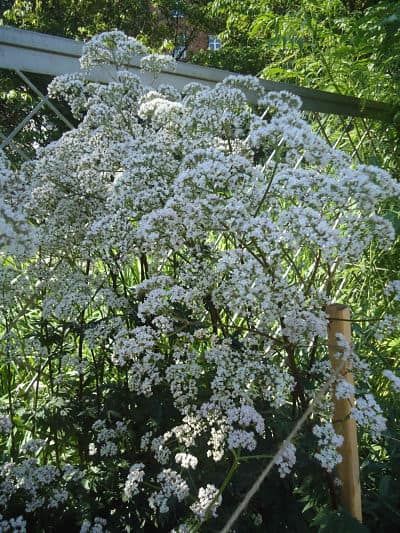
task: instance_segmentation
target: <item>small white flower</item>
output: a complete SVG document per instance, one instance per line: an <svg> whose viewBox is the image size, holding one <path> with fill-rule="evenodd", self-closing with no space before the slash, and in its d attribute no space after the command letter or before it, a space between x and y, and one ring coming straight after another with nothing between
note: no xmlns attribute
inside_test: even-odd
<svg viewBox="0 0 400 533"><path fill-rule="evenodd" d="M164 70L168 70L168 71L176 69L176 60L171 56L160 54L149 54L141 59L140 64L141 69L150 72L154 73L158 73Z"/></svg>
<svg viewBox="0 0 400 533"><path fill-rule="evenodd" d="M395 392L400 392L400 378L393 373L393 372L389 370L385 370L383 373L383 375L389 379L393 388Z"/></svg>
<svg viewBox="0 0 400 533"><path fill-rule="evenodd" d="M356 405L351 410L351 417L362 427L368 430L373 440L375 441L379 439L381 435L386 429L386 419L382 414L382 409L377 403L373 395L371 394L367 394L356 399Z"/></svg>
<svg viewBox="0 0 400 533"><path fill-rule="evenodd" d="M400 301L400 280L393 280L387 284L384 290L385 295L393 297L395 301Z"/></svg>
<svg viewBox="0 0 400 533"><path fill-rule="evenodd" d="M5 519L0 513L0 533L26 533L27 529L26 528L26 522L22 516L19 516L15 518Z"/></svg>
<svg viewBox="0 0 400 533"><path fill-rule="evenodd" d="M10 417L7 415L0 415L0 433L7 435L11 432L12 428L12 423Z"/></svg>
<svg viewBox="0 0 400 533"><path fill-rule="evenodd" d="M180 464L183 468L187 469L192 468L190 469L194 469L196 468L198 463L198 459L194 456L190 454L186 453L177 453L175 456L175 460L177 464Z"/></svg>
<svg viewBox="0 0 400 533"><path fill-rule="evenodd" d="M144 472L144 463L137 463L132 465L129 472L127 479L125 483L123 494L125 499L129 500L135 495L139 493L139 486L143 481L145 473Z"/></svg>
<svg viewBox="0 0 400 533"><path fill-rule="evenodd" d="M293 467L296 462L296 449L294 445L290 442L286 444L286 445L280 453L278 457L276 458L275 463L278 467L279 473L281 478L285 477L286 475L290 473Z"/></svg>
<svg viewBox="0 0 400 533"><path fill-rule="evenodd" d="M148 499L149 504L151 508L161 513L165 513L169 511L169 500L172 496L176 497L179 501L183 501L189 494L189 488L186 482L182 477L182 476L175 471L170 469L165 469L157 476L157 480L161 487L160 491L152 493Z"/></svg>
<svg viewBox="0 0 400 533"><path fill-rule="evenodd" d="M96 443L90 442L89 445L88 452L91 457L97 453L97 448L95 444Z"/></svg>
<svg viewBox="0 0 400 533"><path fill-rule="evenodd" d="M212 484L207 484L206 488L201 487L198 492L198 498L196 502L190 506L190 508L199 520L203 521L208 513L215 518L217 515L217 508L221 505L222 501L222 497L219 493L218 489Z"/></svg>
<svg viewBox="0 0 400 533"><path fill-rule="evenodd" d="M337 383L335 387L335 395L337 399L348 399L354 397L355 392L355 388L353 384L344 379L340 379Z"/></svg>
<svg viewBox="0 0 400 533"><path fill-rule="evenodd" d="M313 455L320 463L323 468L330 472L342 461L342 456L337 452L337 448L343 445L343 436L336 434L332 424L327 422L322 425L315 425L312 430L314 435L318 438L318 445L321 450Z"/></svg>

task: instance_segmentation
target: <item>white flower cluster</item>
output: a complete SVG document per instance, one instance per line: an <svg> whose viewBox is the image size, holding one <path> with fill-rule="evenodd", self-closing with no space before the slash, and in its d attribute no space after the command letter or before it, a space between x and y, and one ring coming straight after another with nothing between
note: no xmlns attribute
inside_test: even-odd
<svg viewBox="0 0 400 533"><path fill-rule="evenodd" d="M239 430L235 429L237 430L233 430L229 433L228 440L228 445L229 449L233 449L242 448L246 450L253 451L255 450L257 443L253 432L243 430Z"/></svg>
<svg viewBox="0 0 400 533"><path fill-rule="evenodd" d="M170 71L171 70L175 70L176 66L176 60L171 56L167 56L163 54L149 54L141 59L140 64L141 68L146 71L154 73L158 73L164 70Z"/></svg>
<svg viewBox="0 0 400 533"><path fill-rule="evenodd" d="M0 150L0 252L2 255L7 252L15 255L21 257L28 251L32 231L27 223L25 215L18 201L18 189L22 186L18 182L18 176L12 170L2 150Z"/></svg>
<svg viewBox="0 0 400 533"><path fill-rule="evenodd" d="M198 499L189 507L200 521L204 521L207 514L216 517L218 508L222 502L222 497L219 493L218 489L212 484L207 484L207 487L200 487L198 494Z"/></svg>
<svg viewBox="0 0 400 533"><path fill-rule="evenodd" d="M364 360L362 360L354 350L353 347L344 336L343 334L337 332L336 337L336 341L338 349L334 356L338 361L339 365L345 361L346 361L347 365L352 367L353 371L357 373L362 377L363 381L367 381L370 373L370 369L368 363ZM348 386L344 385L340 385L346 387L350 390ZM340 383L340 378L338 382Z"/></svg>
<svg viewBox="0 0 400 533"><path fill-rule="evenodd" d="M254 424L256 433L263 436L265 426L263 418L252 406L246 405L242 405L238 408L229 408L226 413L227 415L227 421L230 425L237 424L242 427L248 427ZM230 449L241 448L253 451L256 447L256 439L253 431L247 431L243 429L233 429L229 431L228 440L228 446Z"/></svg>
<svg viewBox="0 0 400 533"><path fill-rule="evenodd" d="M317 437L318 441L319 452L315 453L314 456L319 462L323 468L330 472L342 461L342 456L337 452L337 448L343 445L343 436L336 434L336 433L331 423L325 423L322 425L315 425L312 430L314 435Z"/></svg>
<svg viewBox="0 0 400 533"><path fill-rule="evenodd" d="M117 455L119 449L117 441L124 437L126 435L127 429L126 425L122 421L117 421L115 425L115 429L107 428L105 420L98 420L92 424L92 428L96 435L96 442L99 447L99 451L94 443L90 443L89 448L90 455L94 455L98 450L101 457L111 457Z"/></svg>
<svg viewBox="0 0 400 533"><path fill-rule="evenodd" d="M27 529L26 528L26 522L22 516L15 518L5 519L0 513L0 533L26 533Z"/></svg>
<svg viewBox="0 0 400 533"><path fill-rule="evenodd" d="M172 454L170 449L168 448L167 443L169 439L172 435L172 432L168 432L163 435L152 439L150 448L153 453L155 458L159 464L164 465L168 463Z"/></svg>
<svg viewBox="0 0 400 533"><path fill-rule="evenodd" d="M260 435L264 434L265 425L263 417L250 405L242 405L237 408L229 408L227 411L227 420L230 424L235 423L239 424L240 426L247 427L254 424L256 432Z"/></svg>
<svg viewBox="0 0 400 533"><path fill-rule="evenodd" d="M339 350L335 355L336 358L346 360L350 360L353 355L353 351L351 346L345 336L341 333L337 333L336 336L336 342L339 349Z"/></svg>
<svg viewBox="0 0 400 533"><path fill-rule="evenodd" d="M99 517L95 517L93 521L93 523L86 519L85 519L81 525L80 532L81 533L109 533L109 529L106 529L107 521L106 519Z"/></svg>
<svg viewBox="0 0 400 533"><path fill-rule="evenodd" d="M39 451L45 447L46 441L43 439L30 439L22 444L20 448L20 452L24 454L30 455L34 455Z"/></svg>
<svg viewBox="0 0 400 533"><path fill-rule="evenodd" d="M198 458L192 455L193 454L183 453L182 452L175 455L175 461L176 463L181 465L183 467L181 468L189 469L189 468L194 470L197 466L198 462Z"/></svg>
<svg viewBox="0 0 400 533"><path fill-rule="evenodd" d="M400 378L390 370L385 370L383 373L384 376L389 379L393 388L395 391L396 392L400 392Z"/></svg>
<svg viewBox="0 0 400 533"><path fill-rule="evenodd" d="M335 387L335 395L336 399L349 399L355 396L355 389L354 385L345 379L339 379L336 384Z"/></svg>
<svg viewBox="0 0 400 533"><path fill-rule="evenodd" d="M257 512L258 513L253 513L251 516L251 518L253 522L256 527L260 527L263 523L263 518L261 514Z"/></svg>
<svg viewBox="0 0 400 533"><path fill-rule="evenodd" d="M261 101L261 97L265 96L265 90L261 84L259 79L253 76L249 75L244 75L240 76L234 75L229 75L222 81L223 85L230 87L235 87L245 91L253 92L255 94L259 97L259 104L265 107L268 105L265 101Z"/></svg>
<svg viewBox="0 0 400 533"><path fill-rule="evenodd" d="M332 371L332 366L329 360L325 360L323 361L318 361L313 364L310 371L312 375L318 376L318 377L322 378L323 381L329 381L327 380L331 377Z"/></svg>
<svg viewBox="0 0 400 533"><path fill-rule="evenodd" d="M377 403L373 395L371 394L366 394L356 399L356 405L351 410L351 417L356 421L358 425L365 428L370 434L374 441L379 439L381 435L386 429L386 418L383 416L381 407Z"/></svg>
<svg viewBox="0 0 400 533"><path fill-rule="evenodd" d="M375 324L375 328L374 335L375 339L382 340L388 336L388 335L393 334L399 330L400 326L400 320L398 316L392 314L388 314L385 316Z"/></svg>
<svg viewBox="0 0 400 533"><path fill-rule="evenodd" d="M151 494L148 500L151 508L161 513L165 513L169 511L169 501L171 497L175 497L180 502L184 500L189 494L189 487L186 481L175 471L171 469L165 469L157 476L157 480L161 487L160 491Z"/></svg>
<svg viewBox="0 0 400 533"><path fill-rule="evenodd" d="M77 474L74 468L67 464L63 472L59 471L54 465L40 465L35 458L24 459L24 460L18 464L10 462L3 463L0 468L0 507L6 508L14 495L18 493L23 495L25 508L25 513L32 513L41 508L50 509L59 507L65 504L69 497L68 491L66 487L66 482Z"/></svg>
<svg viewBox="0 0 400 533"><path fill-rule="evenodd" d="M144 54L146 51L146 47L134 38L126 36L123 32L115 30L116 31L105 32L97 35L84 45L83 52L80 62L82 68L89 69L99 65L111 65L109 64L123 65L129 63L135 54Z"/></svg>
<svg viewBox="0 0 400 533"><path fill-rule="evenodd" d="M129 500L135 495L139 493L139 486L143 481L145 473L144 472L144 463L137 463L132 465L129 472L127 479L125 483L123 494L125 499Z"/></svg>
<svg viewBox="0 0 400 533"><path fill-rule="evenodd" d="M6 435L7 435L11 432L12 428L12 423L10 417L7 415L0 415L0 433Z"/></svg>
<svg viewBox="0 0 400 533"><path fill-rule="evenodd" d="M274 463L278 466L278 470L281 478L286 477L291 471L293 467L296 462L296 447L291 442L287 443L279 454Z"/></svg>
<svg viewBox="0 0 400 533"><path fill-rule="evenodd" d="M393 280L387 284L384 290L384 293L388 296L392 297L396 301L400 301L400 280Z"/></svg>

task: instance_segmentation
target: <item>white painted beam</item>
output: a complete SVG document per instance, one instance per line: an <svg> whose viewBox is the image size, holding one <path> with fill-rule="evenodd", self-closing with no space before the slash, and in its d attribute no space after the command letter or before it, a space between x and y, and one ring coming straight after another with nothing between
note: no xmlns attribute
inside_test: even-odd
<svg viewBox="0 0 400 533"><path fill-rule="evenodd" d="M54 76L65 73L71 73L80 71L79 60L82 50L83 43L69 39L5 26L0 28L0 68ZM347 116L360 116L385 121L390 120L394 113L390 105L378 102L363 101L356 98L320 91L313 90L290 84L261 80L265 88L271 91L287 90L301 97L304 111L310 111ZM180 90L186 83L197 82L212 86L232 73L228 71L194 65L189 63L178 63L176 71L166 71L161 73L157 83L170 83ZM143 78L143 81L149 83L151 78L139 70L140 56L134 56L128 67ZM92 74L100 81L105 81L110 78L106 70L102 69ZM253 100L250 94L248 99Z"/></svg>

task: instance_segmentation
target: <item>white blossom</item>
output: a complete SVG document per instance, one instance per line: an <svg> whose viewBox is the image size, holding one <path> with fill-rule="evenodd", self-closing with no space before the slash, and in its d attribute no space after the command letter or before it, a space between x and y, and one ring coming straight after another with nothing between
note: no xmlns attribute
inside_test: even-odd
<svg viewBox="0 0 400 533"><path fill-rule="evenodd" d="M149 498L149 504L152 509L157 510L161 513L166 513L169 509L169 500L172 496L176 497L179 502L183 500L189 495L189 488L186 482L176 471L169 469L165 469L157 476L157 480L161 487L160 491L152 493Z"/></svg>
<svg viewBox="0 0 400 533"><path fill-rule="evenodd" d="M106 519L99 517L95 517L92 523L89 520L85 519L81 525L80 532L81 533L109 533L109 529L106 529L107 521Z"/></svg>
<svg viewBox="0 0 400 533"><path fill-rule="evenodd" d="M182 453L182 452L175 455L175 461L176 463L181 465L183 467L181 468L190 469L188 468L194 469L197 467L198 461L197 457L187 453Z"/></svg>
<svg viewBox="0 0 400 533"><path fill-rule="evenodd" d="M46 147L38 147L36 157L15 170L0 153L0 312L7 325L2 342L5 361L24 376L25 389L15 389L17 411L22 397L45 404L48 375L54 393L48 410L55 408L81 432L82 419L94 422L83 440L88 464L81 467L51 464L57 453L54 436L24 442L17 460L0 464L0 507L12 508L16 500L26 514L68 508L71 483L81 483L87 475L113 475L130 466L120 490L126 502L139 493L147 504L137 514L157 521L178 501L194 513L177 530L184 532L192 522L214 516L223 498L213 483L216 463L223 470L226 456L252 452L286 420L291 405L317 397L320 384L332 378L332 369L316 341L325 338L328 318L324 310L349 267L354 269L372 243L385 249L394 238L394 228L381 213L379 204L399 195L400 185L381 168L353 163L347 155L329 145L303 117L301 99L287 91L267 93L260 81L250 76L230 76L212 86L191 83L181 90L155 82L158 73L174 69L173 59L156 54L141 58L142 79L128 70L134 55L147 53L142 43L117 31L100 34L84 45L80 72L59 77L50 84L49 96L66 100L79 124ZM343 442L330 423L321 423L312 430L318 441L317 461L329 472L342 460L337 450ZM366 388L350 415L376 438L386 427L381 409ZM367 385L371 370L342 335L337 336L337 358L345 360ZM282 477L291 472L296 460L296 448L288 442L275 462ZM90 516L81 524L81 533L106 531L106 519ZM356 391L341 377L334 383L336 399L350 399ZM399 327L394 313L376 326L377 338ZM333 393L315 403L316 417L329 418ZM397 306L399 280L393 280L382 292ZM5 443L13 428L10 417L2 413L0 428ZM189 505L190 488L186 477L202 484L195 502ZM104 84L93 80L94 67L106 73ZM399 379L389 369L383 374L399 389ZM63 457L77 457L72 438ZM249 102L248 92L258 99L255 107ZM84 397L75 398L77 384Z"/></svg>
<svg viewBox="0 0 400 533"><path fill-rule="evenodd" d="M353 397L355 393L355 389L354 385L345 379L339 379L335 386L335 397L338 399L349 399Z"/></svg>
<svg viewBox="0 0 400 533"><path fill-rule="evenodd" d="M337 452L337 448L343 445L343 437L335 432L332 424L328 422L321 425L315 425L313 428L313 434L317 437L318 441L319 452L315 453L314 456L319 462L323 468L330 472L342 461L342 457L340 453Z"/></svg>
<svg viewBox="0 0 400 533"><path fill-rule="evenodd" d="M164 70L175 70L176 66L176 62L173 57L160 54L150 54L141 59L140 64L141 68L146 71L154 73L158 73Z"/></svg>
<svg viewBox="0 0 400 533"><path fill-rule="evenodd" d="M135 495L139 493L139 485L143 482L144 476L144 463L137 463L132 465L129 472L127 479L125 483L123 494L125 499L129 500Z"/></svg>
<svg viewBox="0 0 400 533"><path fill-rule="evenodd" d="M207 484L206 487L200 487L198 494L198 498L195 503L190 506L190 508L199 520L203 521L208 513L212 516L216 517L218 508L222 502L222 497L219 493L218 489L212 484Z"/></svg>
<svg viewBox="0 0 400 533"><path fill-rule="evenodd" d="M19 516L15 518L5 519L0 513L0 533L26 533L27 529L26 528L26 522L23 517L24 516Z"/></svg>
<svg viewBox="0 0 400 533"><path fill-rule="evenodd" d="M385 370L383 373L384 376L389 379L393 388L395 392L400 392L400 378L390 370Z"/></svg>
<svg viewBox="0 0 400 533"><path fill-rule="evenodd" d="M11 432L12 428L12 423L10 417L7 415L0 415L0 433L7 435Z"/></svg>
<svg viewBox="0 0 400 533"><path fill-rule="evenodd" d="M296 448L293 444L289 442L285 446L279 454L274 463L278 466L278 470L281 478L282 478L289 474L293 467L296 462Z"/></svg>
<svg viewBox="0 0 400 533"><path fill-rule="evenodd" d="M393 297L395 301L400 301L400 280L393 280L389 282L388 282L384 290L385 295Z"/></svg>
<svg viewBox="0 0 400 533"><path fill-rule="evenodd" d="M386 429L386 418L383 416L381 407L377 403L373 395L371 394L366 394L356 399L356 405L351 410L351 417L356 421L358 425L368 430L373 440L377 440Z"/></svg>
<svg viewBox="0 0 400 533"><path fill-rule="evenodd" d="M108 64L124 65L132 59L134 54L143 54L146 50L145 46L132 37L128 37L122 31L112 31L98 34L85 44L83 50L83 54L80 60L81 68L90 69L97 65Z"/></svg>

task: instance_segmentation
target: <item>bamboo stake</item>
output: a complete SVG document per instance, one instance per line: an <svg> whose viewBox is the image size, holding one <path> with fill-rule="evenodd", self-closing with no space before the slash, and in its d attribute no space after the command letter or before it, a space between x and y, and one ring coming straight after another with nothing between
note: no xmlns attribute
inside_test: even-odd
<svg viewBox="0 0 400 533"><path fill-rule="evenodd" d="M334 409L333 422L336 432L344 437L343 445L338 450L343 458L337 469L338 476L341 482L341 502L343 506L353 517L362 523L361 491L360 482L359 461L356 422L349 417L351 408L354 404L354 398L346 399L338 399L334 398ZM343 335L349 344L351 344L351 333L350 310L345 305L337 304L327 305L327 313L329 318L328 333L328 342L330 361L335 371L343 360L334 356L342 350L337 344L336 336L338 333ZM345 363L340 373L349 383L354 384L353 376L351 372L351 365Z"/></svg>

